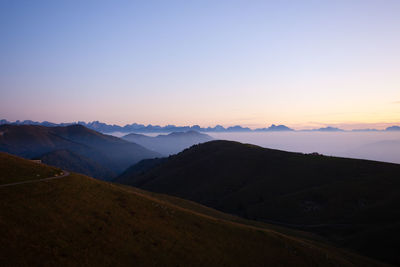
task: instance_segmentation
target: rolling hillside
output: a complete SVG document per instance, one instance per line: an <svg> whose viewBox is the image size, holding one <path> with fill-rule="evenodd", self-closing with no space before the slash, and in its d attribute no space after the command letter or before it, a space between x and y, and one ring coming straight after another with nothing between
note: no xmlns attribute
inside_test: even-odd
<svg viewBox="0 0 400 267"><path fill-rule="evenodd" d="M266 227L258 227L231 221L229 217L193 203L166 196L165 197L132 188L100 181L79 174L72 174L56 180L4 187L0 187L0 244L0 266L74 266L78 265L97 266L266 266L383 266L377 262L312 241L272 230ZM20 180L20 176L26 176L32 162L1 153L0 175L7 173L13 168L13 179ZM38 163L43 173L51 173L54 168ZM32 168L31 172L32 178L38 173L38 169Z"/></svg>
<svg viewBox="0 0 400 267"><path fill-rule="evenodd" d="M69 170L79 172L83 170L82 173L103 179L110 179L123 171L132 164L146 158L153 158L158 156L159 154L134 143L128 142L119 138L102 134L86 128L80 125L74 125L63 127L48 127L32 125L0 125L0 151L6 152L27 158L43 158L44 161ZM72 154L77 155L83 159L81 167L76 158L70 156ZM55 151L65 151L61 153Z"/></svg>
<svg viewBox="0 0 400 267"><path fill-rule="evenodd" d="M225 212L247 218L301 229L322 235L338 245L346 247L391 263L400 264L400 258L395 247L396 240L400 239L400 197L398 193L400 189L400 165L379 162L294 153L268 149L229 141L214 141L194 146L174 156L170 157L164 162L138 172L126 172L114 181L139 187L146 190L173 195L198 202ZM134 166L129 169L135 170Z"/></svg>
<svg viewBox="0 0 400 267"><path fill-rule="evenodd" d="M209 141L213 139L211 136L194 131L188 131L184 132L173 132L169 134L164 135L160 135L153 137L140 134L133 133L123 136L122 138L128 141L136 143L145 147L151 150L156 151L164 155L170 155L175 154L195 144L203 143Z"/></svg>

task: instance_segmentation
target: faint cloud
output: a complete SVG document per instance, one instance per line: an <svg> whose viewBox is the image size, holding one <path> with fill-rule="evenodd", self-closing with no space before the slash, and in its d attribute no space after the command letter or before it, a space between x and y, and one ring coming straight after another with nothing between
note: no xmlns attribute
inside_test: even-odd
<svg viewBox="0 0 400 267"><path fill-rule="evenodd" d="M395 101L393 102L391 103L393 104L400 104L400 101Z"/></svg>

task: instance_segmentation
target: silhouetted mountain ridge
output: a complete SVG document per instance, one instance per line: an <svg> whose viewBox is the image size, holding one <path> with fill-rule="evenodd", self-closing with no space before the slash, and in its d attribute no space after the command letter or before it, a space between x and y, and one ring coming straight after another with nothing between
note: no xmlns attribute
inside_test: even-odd
<svg viewBox="0 0 400 267"><path fill-rule="evenodd" d="M295 131L295 130L284 125L278 125L272 124L271 126L264 128L258 128L253 130L247 127L243 127L239 125L228 127L226 128L220 125L216 125L215 127L200 127L199 125L187 126L179 126L171 125L163 126L147 124L147 125L134 123L123 126L103 123L98 121L88 122L87 123L82 121L66 123L53 123L45 121L44 122L40 122L28 120L11 122L3 119L4 120L0 120L0 124L25 125L39 125L51 127L60 126L67 126L77 124L82 125L88 128L104 133L111 133L115 132L128 133L159 133L182 132L190 131L191 130L199 132L250 132L254 131L258 132L269 131ZM307 130L301 130L304 131L343 131L345 130L335 127L327 126L329 127L325 127ZM398 130L400 126L394 126L388 127L383 131L391 131ZM376 129L354 129L354 131L381 131Z"/></svg>
<svg viewBox="0 0 400 267"><path fill-rule="evenodd" d="M292 129L284 125L278 125L272 124L271 126L267 128L263 128L255 129L255 131L294 131L294 129Z"/></svg>

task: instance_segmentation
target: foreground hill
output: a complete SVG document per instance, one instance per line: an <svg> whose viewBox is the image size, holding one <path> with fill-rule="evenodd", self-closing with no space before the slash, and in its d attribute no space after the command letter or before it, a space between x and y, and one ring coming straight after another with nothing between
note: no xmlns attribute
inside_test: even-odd
<svg viewBox="0 0 400 267"><path fill-rule="evenodd" d="M130 165L146 158L154 158L160 154L149 150L139 145L123 140L119 138L102 134L86 128L80 125L74 125L63 127L48 127L32 125L0 125L0 151L6 152L27 158L33 158L42 159L44 162L70 170L94 176L95 178L109 179L125 170Z"/></svg>
<svg viewBox="0 0 400 267"><path fill-rule="evenodd" d="M128 141L136 143L145 147L151 150L156 151L164 155L168 155L175 154L195 144L203 143L209 141L213 139L211 136L194 131L189 131L185 132L173 132L169 134L165 135L159 135L154 137L145 135L132 133L124 136L122 138Z"/></svg>
<svg viewBox="0 0 400 267"><path fill-rule="evenodd" d="M69 176L55 180L12 186L0 187L0 244L0 266L76 266L80 265L95 266L268 266L382 266L377 263L362 257L311 241L282 233L263 227L252 226L224 219L231 217L189 202L166 196L160 196L131 188L99 181L82 175L70 174ZM26 176L26 166L31 165L29 161L1 153L0 175L14 168L13 177L18 181L20 175ZM36 164L45 172L52 173L53 168L42 164ZM35 177L39 169L32 168L31 176Z"/></svg>
<svg viewBox="0 0 400 267"><path fill-rule="evenodd" d="M227 141L213 141L203 144L194 146L162 162L158 160L155 165L147 162L148 167L139 172L134 166L115 181L136 186L151 191L170 194L195 201L222 211L248 218L299 228L323 235L339 245L344 246L389 262L400 264L400 258L396 249L396 243L400 235L400 165L370 161L349 159L287 152Z"/></svg>

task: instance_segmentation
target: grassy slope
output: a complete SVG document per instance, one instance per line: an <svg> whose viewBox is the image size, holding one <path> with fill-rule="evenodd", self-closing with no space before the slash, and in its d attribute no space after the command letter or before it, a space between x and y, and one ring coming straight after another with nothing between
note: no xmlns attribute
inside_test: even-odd
<svg viewBox="0 0 400 267"><path fill-rule="evenodd" d="M164 194L155 193L150 191L146 191L135 187L115 184L127 190L137 193L146 195L179 207L196 213L222 220L245 225L253 227L267 229L283 233L290 236L317 242L320 246L323 243L328 243L328 241L320 236L307 232L271 224L266 223L258 221L250 220L230 214L222 212L217 210L200 204L192 201Z"/></svg>
<svg viewBox="0 0 400 267"><path fill-rule="evenodd" d="M187 209L192 204L185 204L176 199L174 204L142 191L100 181L82 175L72 174L70 176L57 180L1 188L0 201L0 265L27 266L38 265L45 266L64 265L73 266L80 265L103 266L115 265L124 266L305 266L368 266L375 265L372 261L331 248L269 230L227 221ZM24 165L28 161L20 159L13 162L14 166ZM0 169L2 174L11 166ZM41 165L44 169L52 169L45 165ZM15 175L25 175L16 171Z"/></svg>
<svg viewBox="0 0 400 267"><path fill-rule="evenodd" d="M33 162L27 160L23 161L18 157L5 153L0 152L0 185L3 184L39 179L50 177L60 173L62 171L58 168L48 166L44 167L44 165Z"/></svg>

